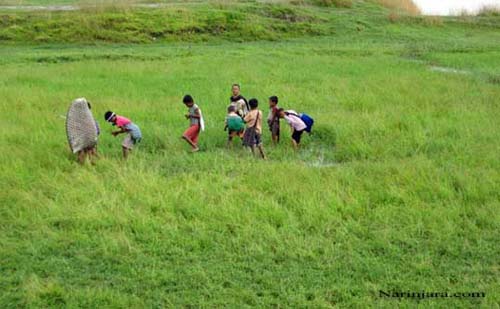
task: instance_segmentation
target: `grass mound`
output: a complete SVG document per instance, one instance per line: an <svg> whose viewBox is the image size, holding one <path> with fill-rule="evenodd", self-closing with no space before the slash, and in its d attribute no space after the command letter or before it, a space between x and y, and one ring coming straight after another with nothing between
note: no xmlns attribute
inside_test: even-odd
<svg viewBox="0 0 500 309"><path fill-rule="evenodd" d="M316 17L306 9L270 4L262 6L258 5L227 6L209 5L201 4L192 9L181 6L169 8L147 9L138 8L131 10L111 9L95 12L78 11L62 12L30 12L3 14L0 18L0 40L10 42L59 42L82 43L100 42L129 43L145 43L160 40L176 41L181 40L195 41L206 40L212 37L233 40L245 41L252 40L273 40L304 35L314 35L332 33L324 21Z"/></svg>

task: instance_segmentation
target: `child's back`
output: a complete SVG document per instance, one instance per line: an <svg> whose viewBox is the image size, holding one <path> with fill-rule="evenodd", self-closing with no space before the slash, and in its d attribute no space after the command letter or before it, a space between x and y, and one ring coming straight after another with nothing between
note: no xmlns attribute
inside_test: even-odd
<svg viewBox="0 0 500 309"><path fill-rule="evenodd" d="M135 141L135 142L139 142L142 138L142 133L139 127L129 119L125 117L117 115L116 125L123 128L127 130L131 136Z"/></svg>
<svg viewBox="0 0 500 309"><path fill-rule="evenodd" d="M262 111L261 111L256 108L248 112L244 119L247 125L247 128L254 127L255 127L257 133L260 134L262 133Z"/></svg>
<svg viewBox="0 0 500 309"><path fill-rule="evenodd" d="M233 112L230 112L226 117L226 124L230 132L233 131L239 132L240 131L244 129L244 122L242 118L240 116Z"/></svg>
<svg viewBox="0 0 500 309"><path fill-rule="evenodd" d="M243 139L243 144L246 146L251 147L253 153L255 153L255 148L257 147L263 159L265 159L261 137L262 131L262 112L258 108L258 103L257 99L250 99L249 103L251 110L245 117L244 119L247 125Z"/></svg>

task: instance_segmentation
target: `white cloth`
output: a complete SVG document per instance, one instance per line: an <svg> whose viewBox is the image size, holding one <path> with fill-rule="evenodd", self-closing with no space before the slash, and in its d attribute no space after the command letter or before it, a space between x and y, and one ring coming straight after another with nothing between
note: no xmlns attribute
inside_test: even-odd
<svg viewBox="0 0 500 309"><path fill-rule="evenodd" d="M237 112L240 116L245 117L248 113L249 111L245 102L243 99L239 99L239 100L232 102L231 101L231 106L233 106L235 107Z"/></svg>
<svg viewBox="0 0 500 309"><path fill-rule="evenodd" d="M205 131L205 124L201 109L197 109L199 110L200 120L200 127L201 131Z"/></svg>
<svg viewBox="0 0 500 309"><path fill-rule="evenodd" d="M306 129L307 127L307 125L301 120L299 116L294 116L297 115L295 112L292 113L296 115L287 115L285 114L284 118L291 127L296 131L301 131ZM291 110L290 113L292 112Z"/></svg>

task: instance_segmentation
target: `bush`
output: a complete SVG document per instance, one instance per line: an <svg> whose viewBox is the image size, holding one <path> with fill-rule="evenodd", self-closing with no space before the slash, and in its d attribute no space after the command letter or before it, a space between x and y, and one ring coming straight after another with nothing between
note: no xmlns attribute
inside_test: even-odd
<svg viewBox="0 0 500 309"><path fill-rule="evenodd" d="M314 0L313 3L314 4L319 6L328 7L333 7L331 6L338 7L351 8L353 5L353 1L351 0Z"/></svg>
<svg viewBox="0 0 500 309"><path fill-rule="evenodd" d="M428 16L424 17L424 24L430 26L442 26L443 24L443 19L439 16Z"/></svg>
<svg viewBox="0 0 500 309"><path fill-rule="evenodd" d="M391 12L390 12L388 16L388 20L392 23L396 23L400 19L400 15L397 13L393 11Z"/></svg>
<svg viewBox="0 0 500 309"><path fill-rule="evenodd" d="M500 16L500 7L488 6L483 6L485 7L481 8L478 14L478 16L489 17L496 17Z"/></svg>

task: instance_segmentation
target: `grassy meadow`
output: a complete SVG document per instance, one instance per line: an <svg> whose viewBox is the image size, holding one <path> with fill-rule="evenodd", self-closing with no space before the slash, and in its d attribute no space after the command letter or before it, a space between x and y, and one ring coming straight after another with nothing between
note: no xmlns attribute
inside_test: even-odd
<svg viewBox="0 0 500 309"><path fill-rule="evenodd" d="M430 18L391 12L372 1L355 1L351 7L251 3L215 5L205 4L191 8L104 10L91 15L84 12L0 12L0 307L135 307L309 307L495 308L499 306L500 172L500 21L497 16L482 17ZM227 151L223 125L231 84L238 81L246 98L257 97L266 116L268 96L278 94L281 106L306 112L315 118L314 135L303 137L303 147L296 153L291 150L287 125L282 122L282 143L272 148L267 127L262 138L269 160L261 161L239 147ZM101 157L96 165L79 166L67 146L64 116L72 100L84 96L92 103L92 109L102 128L98 148ZM121 159L121 137L114 138L102 115L109 109L132 119L143 131L143 140L127 162ZM192 155L180 136L187 126L182 98L185 93L191 93L203 111L208 129L200 135L201 152ZM404 299L380 297L378 291L485 292L485 298ZM71 33L79 28L67 20L89 20L79 30L122 34L117 41L84 32L76 40ZM183 31L176 14L186 14L185 22L200 30L196 32ZM264 13L270 9L311 18L293 19ZM254 11L237 26L226 16ZM98 21L111 16L116 20L105 29ZM164 33L153 42L149 28ZM122 29L126 20L142 27Z"/></svg>

